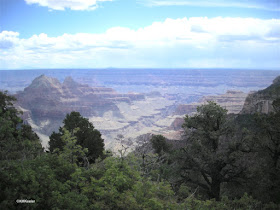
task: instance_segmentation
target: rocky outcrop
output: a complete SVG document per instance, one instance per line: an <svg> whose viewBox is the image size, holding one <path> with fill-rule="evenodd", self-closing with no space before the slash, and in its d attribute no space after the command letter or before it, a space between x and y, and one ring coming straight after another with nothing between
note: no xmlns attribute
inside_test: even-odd
<svg viewBox="0 0 280 210"><path fill-rule="evenodd" d="M242 92L243 91L232 90L228 90L225 94L213 96L206 96L201 99L200 102L188 104L183 104L178 106L173 114L176 115L195 114L197 106L204 104L208 101L213 101L215 102L224 108L228 109L228 113L233 113L237 114L238 113L242 110L244 102L246 98L247 94Z"/></svg>
<svg viewBox="0 0 280 210"><path fill-rule="evenodd" d="M175 115L184 115L189 114L195 112L198 105L197 103L193 104L181 104L177 106L175 111L174 114Z"/></svg>
<svg viewBox="0 0 280 210"><path fill-rule="evenodd" d="M182 125L183 125L185 121L184 122L184 118L181 118L177 117L173 122L170 127L171 129L177 131L177 130L181 130L182 129Z"/></svg>
<svg viewBox="0 0 280 210"><path fill-rule="evenodd" d="M241 91L235 90L228 90L225 94L214 96L207 96L203 98L203 102L209 101L213 101L215 102L224 108L228 109L228 113L232 113L236 114L240 112L242 110L244 102L248 94Z"/></svg>
<svg viewBox="0 0 280 210"><path fill-rule="evenodd" d="M274 112L274 109L272 105L273 101L279 98L280 98L280 76L278 76L278 77L274 79L273 84L267 88L253 93L250 93L246 99L242 110L240 113L243 114L252 114L257 112L266 114L272 112Z"/></svg>
<svg viewBox="0 0 280 210"><path fill-rule="evenodd" d="M225 94L213 96L206 96L202 98L199 102L188 104L182 104L177 106L174 112L174 116L177 116L170 126L169 131L165 136L170 139L175 139L179 140L183 134L184 132L182 126L184 122L184 117L186 114L191 115L195 114L197 110L197 106L203 105L204 104L208 102L206 101L214 101L218 104L224 108L228 109L228 113L239 113L242 109L244 102L246 98L247 94L240 91L234 90L228 90Z"/></svg>
<svg viewBox="0 0 280 210"><path fill-rule="evenodd" d="M17 107L23 111L25 120L28 121L36 127L37 125L37 130L43 131L43 134L48 135L59 127L66 114L72 111L79 111L84 117L101 116L108 111L112 111L115 116L122 117L119 109L116 103L123 102L129 103L134 100L140 100L145 98L143 94L129 93L131 94L119 94L111 88L101 87L91 87L87 85L83 85L76 82L70 77L66 77L63 83L60 83L57 79L41 75L33 80L31 84L22 91L15 95L17 99Z"/></svg>

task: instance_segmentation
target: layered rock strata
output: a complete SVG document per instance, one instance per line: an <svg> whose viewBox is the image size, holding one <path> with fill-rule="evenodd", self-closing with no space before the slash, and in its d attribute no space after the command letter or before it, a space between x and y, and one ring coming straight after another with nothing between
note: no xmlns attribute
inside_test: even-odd
<svg viewBox="0 0 280 210"><path fill-rule="evenodd" d="M145 99L145 95L136 93L122 94L118 93L111 88L101 87L91 87L87 85L80 84L76 82L70 77L65 78L64 82L60 83L58 79L41 75L33 80L31 84L22 91L16 94L17 102L16 106L17 106L19 110L23 111L23 119L29 123L38 134L44 137L49 136L52 132L57 130L68 112L75 111L80 112L85 117L89 118L94 116L98 117L109 111L115 116L119 118L124 118L116 104L123 102L127 103L131 103L132 101Z"/></svg>
<svg viewBox="0 0 280 210"><path fill-rule="evenodd" d="M273 84L268 87L268 88L249 94L245 101L241 114L252 114L257 112L266 114L270 112L274 112L274 109L272 104L274 100L279 99L280 97L280 76L278 76L278 77L274 79Z"/></svg>

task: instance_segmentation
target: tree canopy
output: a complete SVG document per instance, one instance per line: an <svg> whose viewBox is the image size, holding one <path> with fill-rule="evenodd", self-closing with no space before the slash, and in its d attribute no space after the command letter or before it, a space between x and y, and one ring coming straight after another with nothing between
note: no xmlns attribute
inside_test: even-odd
<svg viewBox="0 0 280 210"><path fill-rule="evenodd" d="M167 152L169 150L170 146L167 142L165 137L161 135L153 135L151 139L153 149L154 149L157 154L161 155L163 151L164 152Z"/></svg>
<svg viewBox="0 0 280 210"><path fill-rule="evenodd" d="M233 139L233 125L227 119L227 110L213 102L208 102L207 104L199 106L197 109L197 113L193 116L186 116L184 127L185 128L188 142L187 147L183 148L184 160L182 167L182 176L186 182L192 183L193 185L201 187L207 194L210 198L214 198L219 201L220 199L221 184L226 182L235 181L243 176L245 166L242 161L242 152L244 148L244 139L240 137L242 139Z"/></svg>
<svg viewBox="0 0 280 210"><path fill-rule="evenodd" d="M63 150L63 147L65 144L62 139L63 134L65 133L65 129L69 131L73 135L77 138L77 144L88 150L86 154L89 162L92 163L99 157L102 156L104 149L104 141L101 137L101 133L95 129L92 123L87 119L81 116L79 112L72 112L66 115L65 119L63 121L63 127L60 127L58 133L54 132L52 134L50 137L49 148L52 153L56 149Z"/></svg>
<svg viewBox="0 0 280 210"><path fill-rule="evenodd" d="M22 119L19 117L21 113L12 105L17 100L13 97L9 96L7 92L0 92L0 160L23 159L29 158L30 157L34 157L40 154L43 150L40 141L38 137L32 130L30 126L23 123Z"/></svg>
<svg viewBox="0 0 280 210"><path fill-rule="evenodd" d="M51 152L43 152L38 136L32 130L30 126L24 124L13 104L15 99L4 92L0 92L0 209L134 209L172 209L176 210L191 209L280 209L279 190L280 179L279 174L279 101L274 101L275 112L267 114L228 116L226 110L213 102L198 107L196 115L186 116L184 127L186 134L180 147L170 147L171 142L161 135L147 136L143 140L138 152L122 153L121 157L109 155L101 155L104 150L104 144L100 134L89 121L77 112L69 113L64 120L64 124L57 133L52 133L50 147ZM17 203L17 199L34 200L34 203Z"/></svg>

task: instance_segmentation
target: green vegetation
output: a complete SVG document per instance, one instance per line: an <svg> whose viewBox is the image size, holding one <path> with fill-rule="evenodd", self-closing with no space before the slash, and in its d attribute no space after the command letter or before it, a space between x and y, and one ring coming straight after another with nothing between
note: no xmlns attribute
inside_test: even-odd
<svg viewBox="0 0 280 210"><path fill-rule="evenodd" d="M7 95L7 92L0 92L0 160L5 161L18 159L23 160L30 158L34 158L39 155L43 152L38 136L34 133L29 125L25 125L19 116L19 113L13 105L13 101L15 101L15 98Z"/></svg>
<svg viewBox="0 0 280 210"><path fill-rule="evenodd" d="M188 144L183 150L184 160L182 164L183 174L184 181L201 187L207 194L209 198L215 198L218 202L220 199L220 193L222 184L244 177L245 167L242 151L246 149L246 141L238 137L234 138L233 135L234 133L233 124L227 120L227 111L212 101L208 103L209 104L198 107L197 114L192 117L186 116L184 126L188 135Z"/></svg>
<svg viewBox="0 0 280 210"><path fill-rule="evenodd" d="M6 92L0 92L0 209L134 209L216 209L280 209L280 179L279 175L280 141L280 113L279 100L274 101L275 112L267 115L262 114L250 115L227 115L227 111L213 102L198 107L197 114L193 116L186 116L184 127L186 144L180 148L172 147L172 143L160 135L149 138L143 139L135 151L125 156L114 156L104 149L104 144L100 134L87 119L83 118L78 112L69 113L64 120L64 126L60 128L58 133L53 133L50 138L50 152L43 152L39 139L29 126L24 124L20 118L19 113L13 105L14 98L9 96ZM35 200L35 203L16 203L17 199Z"/></svg>
<svg viewBox="0 0 280 210"><path fill-rule="evenodd" d="M170 148L170 144L169 146L168 144L165 137L161 135L156 135L152 136L151 140L152 146L156 154L160 155L164 152L168 152Z"/></svg>
<svg viewBox="0 0 280 210"><path fill-rule="evenodd" d="M63 140L63 136L67 129L70 133L70 134L76 137L76 141L77 145L81 145L82 147L87 149L86 154L87 161L93 164L98 157L102 156L104 148L104 141L101 137L101 135L99 131L95 129L93 125L87 119L82 117L79 112L72 112L66 115L66 117L63 122L64 124L63 128L60 127L58 133L53 132L53 133L50 137L50 143L49 141L50 148L49 148L51 152L55 152L57 150L63 150L63 146L67 143Z"/></svg>

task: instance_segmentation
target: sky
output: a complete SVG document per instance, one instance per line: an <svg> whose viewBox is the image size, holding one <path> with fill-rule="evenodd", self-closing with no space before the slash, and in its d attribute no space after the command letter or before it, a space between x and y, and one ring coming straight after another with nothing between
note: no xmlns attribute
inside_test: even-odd
<svg viewBox="0 0 280 210"><path fill-rule="evenodd" d="M280 0L0 0L0 70L17 69L75 68L203 68L258 69L280 69Z"/></svg>

